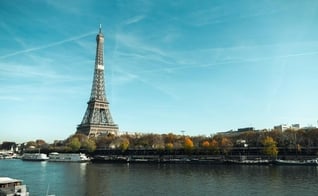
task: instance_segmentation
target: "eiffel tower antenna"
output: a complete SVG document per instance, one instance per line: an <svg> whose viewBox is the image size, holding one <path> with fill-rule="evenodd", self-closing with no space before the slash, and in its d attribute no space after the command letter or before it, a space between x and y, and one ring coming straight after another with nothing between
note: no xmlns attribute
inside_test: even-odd
<svg viewBox="0 0 318 196"><path fill-rule="evenodd" d="M106 98L105 86L104 79L104 51L103 53L104 45L104 36L101 30L101 23L99 27L99 32L96 37L97 46L96 49L95 65L93 81L90 98L87 104L88 104L87 108L82 121L80 125L78 125L76 133L81 133L89 136L90 137L97 137L103 135L107 135L111 134L116 136L118 132L118 126L114 123L110 113L109 104Z"/></svg>

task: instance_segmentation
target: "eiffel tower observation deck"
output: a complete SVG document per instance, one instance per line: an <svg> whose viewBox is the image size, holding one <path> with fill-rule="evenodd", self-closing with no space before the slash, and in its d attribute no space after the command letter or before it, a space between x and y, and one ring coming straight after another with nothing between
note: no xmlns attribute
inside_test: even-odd
<svg viewBox="0 0 318 196"><path fill-rule="evenodd" d="M100 25L99 32L96 37L97 46L96 49L95 65L93 82L90 99L89 99L87 108L82 121L80 125L78 125L76 133L81 133L89 136L90 137L97 137L103 135L107 135L111 134L116 136L118 131L118 126L113 121L110 111L109 107L109 103L106 98L104 78L104 54L103 50L104 46L104 36L101 31L101 27Z"/></svg>

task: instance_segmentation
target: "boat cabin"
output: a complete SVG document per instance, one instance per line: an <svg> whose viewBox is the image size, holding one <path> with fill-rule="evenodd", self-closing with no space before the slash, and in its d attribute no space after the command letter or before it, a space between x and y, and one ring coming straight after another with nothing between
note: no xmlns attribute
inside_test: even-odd
<svg viewBox="0 0 318 196"><path fill-rule="evenodd" d="M22 184L22 180L13 179L8 177L0 177L0 195L3 196L3 195L8 196L20 195L23 196L28 196L29 194L27 191L26 186Z"/></svg>

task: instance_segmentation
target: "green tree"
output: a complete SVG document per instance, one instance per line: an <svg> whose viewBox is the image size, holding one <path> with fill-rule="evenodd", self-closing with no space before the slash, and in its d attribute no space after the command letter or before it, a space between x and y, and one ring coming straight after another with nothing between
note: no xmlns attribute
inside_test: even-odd
<svg viewBox="0 0 318 196"><path fill-rule="evenodd" d="M277 143L276 142L272 137L268 136L262 141L262 143L264 147L263 152L264 154L269 156L272 157L276 158L278 153Z"/></svg>
<svg viewBox="0 0 318 196"><path fill-rule="evenodd" d="M109 146L114 139L115 139L114 136L108 135L110 136L101 136L97 138L96 142L96 146L100 148L109 148Z"/></svg>
<svg viewBox="0 0 318 196"><path fill-rule="evenodd" d="M83 140L81 147L85 149L89 152L92 152L96 150L96 144L94 140L92 139L88 139L84 141Z"/></svg>
<svg viewBox="0 0 318 196"><path fill-rule="evenodd" d="M75 134L71 136L71 138L76 137L77 137L81 143L87 140L88 138L89 137L84 134L78 133Z"/></svg>
<svg viewBox="0 0 318 196"><path fill-rule="evenodd" d="M29 141L28 143L27 141L26 148L35 148L37 146L36 142L32 141Z"/></svg>
<svg viewBox="0 0 318 196"><path fill-rule="evenodd" d="M128 149L129 145L129 140L127 138L123 138L121 141L120 145L120 149L123 151L126 151Z"/></svg>
<svg viewBox="0 0 318 196"><path fill-rule="evenodd" d="M79 150L81 146L81 142L80 142L78 137L74 137L70 139L67 145L67 146L71 148L71 150L75 152Z"/></svg>
<svg viewBox="0 0 318 196"><path fill-rule="evenodd" d="M165 147L166 150L171 151L174 147L173 143L170 142L166 144Z"/></svg>
<svg viewBox="0 0 318 196"><path fill-rule="evenodd" d="M47 145L45 141L42 139L37 139L35 142L37 147L41 147Z"/></svg>

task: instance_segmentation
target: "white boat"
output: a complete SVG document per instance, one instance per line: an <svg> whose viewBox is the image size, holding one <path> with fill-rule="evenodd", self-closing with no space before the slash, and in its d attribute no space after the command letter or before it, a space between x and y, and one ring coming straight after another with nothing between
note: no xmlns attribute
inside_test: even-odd
<svg viewBox="0 0 318 196"><path fill-rule="evenodd" d="M227 160L226 163L233 164L251 165L267 165L272 163L272 161L265 159L257 159L255 160L245 159L243 160Z"/></svg>
<svg viewBox="0 0 318 196"><path fill-rule="evenodd" d="M29 196L29 191L28 193L26 185L22 185L22 180L14 179L7 177L0 177L0 195L9 196L17 196L15 195L24 196Z"/></svg>
<svg viewBox="0 0 318 196"><path fill-rule="evenodd" d="M42 153L24 153L22 157L21 158L22 160L27 161L45 161L49 159L49 158L46 154Z"/></svg>
<svg viewBox="0 0 318 196"><path fill-rule="evenodd" d="M274 161L275 164L282 165L311 165L318 166L318 159L302 160L286 160L278 159Z"/></svg>
<svg viewBox="0 0 318 196"><path fill-rule="evenodd" d="M0 159L13 159L17 158L17 157L16 153L10 152L0 151Z"/></svg>
<svg viewBox="0 0 318 196"><path fill-rule="evenodd" d="M91 160L84 154L82 153L61 153L53 152L49 154L49 161L60 162L87 162Z"/></svg>

